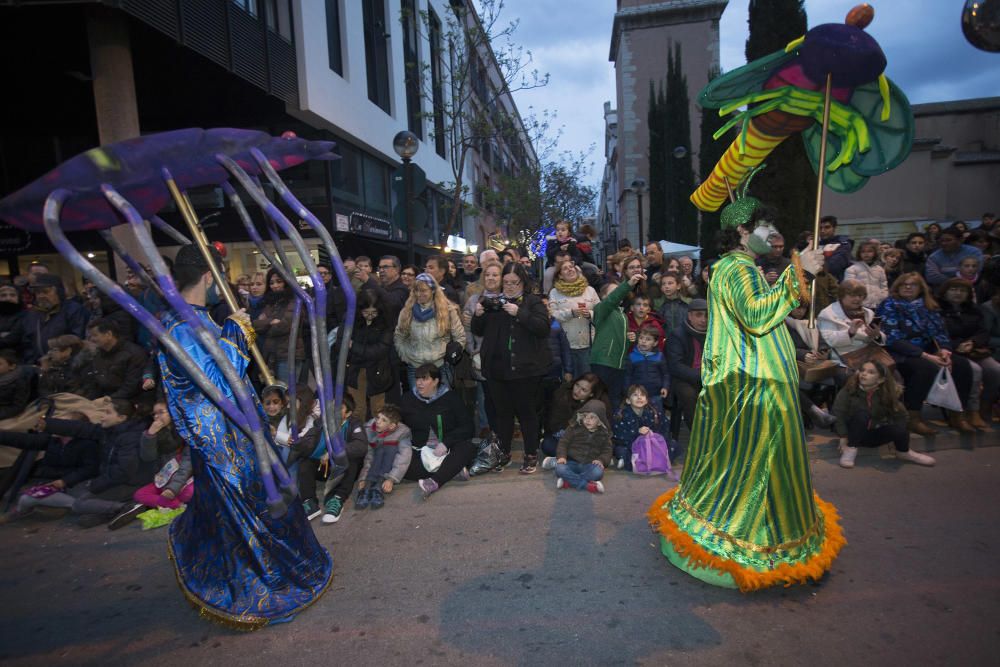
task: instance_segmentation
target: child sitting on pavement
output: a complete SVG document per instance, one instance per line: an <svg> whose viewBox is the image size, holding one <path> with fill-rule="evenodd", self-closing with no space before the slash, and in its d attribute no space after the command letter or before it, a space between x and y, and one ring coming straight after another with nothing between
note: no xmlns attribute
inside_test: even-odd
<svg viewBox="0 0 1000 667"><path fill-rule="evenodd" d="M604 493L604 486L601 481L606 467L610 462L612 451L611 435L604 402L592 398L576 412L576 423L570 425L558 443L555 473L557 477L556 487L560 489L565 488L585 489L591 493Z"/></svg>
<svg viewBox="0 0 1000 667"><path fill-rule="evenodd" d="M395 484L401 482L409 466L412 453L412 441L410 429L401 422L401 414L399 408L391 404L385 404L365 427L369 446L361 472L354 508L361 510L368 508L379 509L384 505L384 495L392 492Z"/></svg>
<svg viewBox="0 0 1000 667"><path fill-rule="evenodd" d="M651 432L663 434L666 430L666 420L663 412L650 399L647 391L642 385L632 384L627 391L625 400L613 417L613 453L615 466L619 469L632 470L631 452L633 442L640 436Z"/></svg>

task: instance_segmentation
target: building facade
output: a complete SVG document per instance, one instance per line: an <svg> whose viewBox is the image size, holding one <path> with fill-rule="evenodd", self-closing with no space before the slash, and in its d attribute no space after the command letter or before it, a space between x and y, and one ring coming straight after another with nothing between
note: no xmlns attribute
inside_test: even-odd
<svg viewBox="0 0 1000 667"><path fill-rule="evenodd" d="M450 89L449 70L462 39L448 39L447 26L454 7L474 9L460 0L138 0L54 3L25 0L0 9L0 36L7 52L44 54L32 59L7 58L2 65L12 119L0 132L0 197L21 187L68 158L94 146L154 132L189 127L242 127L280 134L288 129L306 138L336 141L341 160L303 164L281 174L295 193L333 231L343 255L393 253L405 259L407 231L401 189L393 186L401 165L391 143L401 129L415 132L420 144L413 161L426 175L427 188L419 198L413 233L419 256L439 251L451 203L446 189L454 180L449 132L437 110ZM463 165L464 199L472 205L485 189L496 189L497 175L535 158L512 98L498 94L489 101L520 129L516 141L475 146ZM190 193L210 238L228 243L231 274L249 273L266 267L218 187ZM23 242L0 244L11 274L23 273L32 260L56 264L67 281L73 276L41 234ZM450 233L479 245L495 227L495 215L473 208ZM476 83L483 91L500 91L497 61L487 49L475 59L481 66ZM106 244L95 234L77 241L99 266L113 272ZM168 209L161 216L170 221L177 215ZM172 246L170 239L156 237L161 246Z"/></svg>
<svg viewBox="0 0 1000 667"><path fill-rule="evenodd" d="M648 197L643 196L647 189L649 136L647 122L650 82L657 86L665 79L668 49L679 43L682 56L682 70L687 80L690 100L691 142L685 149L692 153L700 135L700 112L696 104L697 94L708 82L709 72L719 68L719 20L729 0L618 0L612 30L609 60L614 63L616 75L616 108L617 130L613 189L618 212L618 236L639 244L640 201L644 209L640 217L648 222Z"/></svg>

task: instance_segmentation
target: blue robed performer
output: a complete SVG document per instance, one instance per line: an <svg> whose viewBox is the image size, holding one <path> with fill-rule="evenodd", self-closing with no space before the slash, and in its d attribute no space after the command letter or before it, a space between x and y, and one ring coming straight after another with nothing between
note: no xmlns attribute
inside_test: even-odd
<svg viewBox="0 0 1000 667"><path fill-rule="evenodd" d="M332 577L332 558L318 542L298 501L289 504L288 511L279 517L271 514L253 443L199 389L172 356L161 350L159 360L168 407L179 433L190 446L194 473L194 496L186 511L174 520L169 530L169 549L182 591L203 615L236 627L255 629L267 624L289 620L298 612L312 604L325 591ZM209 317L207 309L219 296L206 260L195 245L181 247L174 264L174 279L185 300L195 308L195 312L217 337L227 357L243 379L250 361L248 349L255 336L249 320L242 312L228 318L221 328ZM171 312L163 319L163 326L229 400L235 396L217 364L201 345L191 324ZM247 381L247 387L260 410L259 400Z"/></svg>

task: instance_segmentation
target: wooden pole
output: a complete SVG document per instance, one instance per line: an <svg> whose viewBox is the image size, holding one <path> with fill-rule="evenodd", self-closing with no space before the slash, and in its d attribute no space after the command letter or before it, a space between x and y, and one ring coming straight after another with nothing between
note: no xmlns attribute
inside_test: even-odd
<svg viewBox="0 0 1000 667"><path fill-rule="evenodd" d="M817 172L818 172L812 249L816 250L819 246L819 233L822 204L823 190L826 168L826 154L830 115L832 82L832 77L829 73L826 79L825 88L823 114L821 130L821 142ZM811 282L811 293L808 327L813 330L816 326L816 279Z"/></svg>

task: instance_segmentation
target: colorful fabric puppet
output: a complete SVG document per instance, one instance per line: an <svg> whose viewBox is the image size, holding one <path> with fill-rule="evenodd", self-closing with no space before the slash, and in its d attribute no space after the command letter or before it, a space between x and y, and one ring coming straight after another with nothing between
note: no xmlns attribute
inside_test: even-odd
<svg viewBox="0 0 1000 667"><path fill-rule="evenodd" d="M653 527L661 534L661 551L675 566L708 583L748 591L779 584L801 583L821 578L844 543L835 509L813 493L798 394L799 380L794 346L783 320L807 296L805 279L797 254L772 287L767 284L750 254L734 250L713 264L709 304L709 319L702 360L702 388L694 414L689 448L680 486L658 497L647 514ZM728 228L748 223L760 201L742 196L724 210L722 220ZM766 242L753 233L748 242L750 248Z"/></svg>
<svg viewBox="0 0 1000 667"><path fill-rule="evenodd" d="M897 167L909 154L914 136L913 114L905 94L883 74L887 61L877 41L864 31L875 13L867 4L852 9L845 24L821 24L782 50L765 56L712 81L699 95L699 104L705 108L718 108L720 115L727 116L746 106L715 134L716 140L739 123L742 130L709 176L689 199L703 211L716 211L728 197L726 182L736 185L780 143L792 135L801 134L813 166L818 172L826 80L831 77L832 95L824 184L837 192L850 193L860 189L870 177Z"/></svg>
<svg viewBox="0 0 1000 667"><path fill-rule="evenodd" d="M332 577L332 561L326 550L319 544L305 516L301 503L294 502L279 519L270 514L252 442L228 421L187 376L172 357L160 351L159 360L168 407L179 434L191 448L195 492L185 512L170 524L168 546L180 585L187 599L206 617L243 629L255 629L270 623L290 620L296 613L309 606L325 591ZM203 308L197 311L206 325L217 331L231 362L243 377L249 363L248 338L254 335L252 328L243 328L231 318L220 329ZM229 396L233 394L213 359L203 351L189 324L170 314L163 323L172 336L191 353L208 377Z"/></svg>

